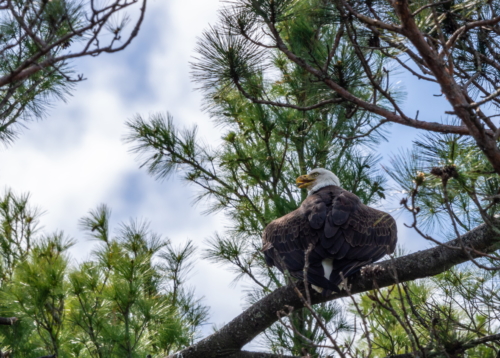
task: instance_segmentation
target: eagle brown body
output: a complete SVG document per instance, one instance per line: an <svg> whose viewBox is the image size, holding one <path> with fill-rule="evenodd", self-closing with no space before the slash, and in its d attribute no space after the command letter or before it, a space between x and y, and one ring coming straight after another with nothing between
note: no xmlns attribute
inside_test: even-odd
<svg viewBox="0 0 500 358"><path fill-rule="evenodd" d="M364 266L373 263L386 255L394 252L397 239L397 229L395 220L388 214L364 205L357 196L335 185L328 185L309 195L298 209L270 223L265 229L263 235L263 251L268 265L275 266L282 272L287 269L294 278L303 279L303 271L305 260L305 252L312 243L313 248L309 256L308 283L324 289L324 295L334 291L338 292L342 277L346 278L358 271ZM331 273L325 277L325 269Z"/></svg>

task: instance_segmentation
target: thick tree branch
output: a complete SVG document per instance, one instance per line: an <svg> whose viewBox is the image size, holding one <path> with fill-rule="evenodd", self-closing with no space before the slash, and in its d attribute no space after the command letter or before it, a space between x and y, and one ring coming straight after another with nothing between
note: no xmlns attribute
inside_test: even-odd
<svg viewBox="0 0 500 358"><path fill-rule="evenodd" d="M485 129L479 118L472 109L471 105L453 76L453 62L445 63L443 56L439 55L435 49L428 44L424 35L418 27L410 10L408 0L390 0L401 22L401 26L391 30L387 26L383 27L374 23L374 19L369 18L354 11L347 1L343 0L342 3L345 8L371 29L380 28L403 35L410 41L434 76L441 87L443 93L454 109L454 113L461 119L464 126L457 127L451 131L448 127L446 131L436 123L419 121L408 117L403 114L398 115L381 108L375 104L367 103L357 98L334 82L326 76L289 51L281 39L277 30L273 28L273 24L268 24L277 42L278 48L287 55L287 57L311 73L324 80L325 83L342 97L369 111L380 115L393 122L417 128L445 133L467 134L473 136L478 146L482 150L498 173L500 173L500 150L493 136L493 131ZM474 27L496 24L500 21L500 16L492 19L470 22L457 30L447 44L443 44L443 54L448 53L448 49L453 46L455 40ZM458 133L457 128L463 133Z"/></svg>
<svg viewBox="0 0 500 358"><path fill-rule="evenodd" d="M299 357L291 356L287 355L275 354L271 353L259 352L243 351L239 351L239 352L226 356L226 358L301 358Z"/></svg>
<svg viewBox="0 0 500 358"><path fill-rule="evenodd" d="M455 356L453 354L463 353L467 350L475 347L481 344L492 342L500 342L500 334L496 334L494 335L486 336L479 339L473 340L462 344L458 344L454 347L451 347L449 352L445 352L451 356ZM388 356L385 358L413 358L419 355L419 352L415 353L410 353L400 354ZM425 354L427 358L431 358L443 356L443 352L429 352Z"/></svg>
<svg viewBox="0 0 500 358"><path fill-rule="evenodd" d="M226 358L300 358L300 357L277 354L260 352L241 351L236 353L226 356ZM455 348L456 351L463 352L467 350L488 342L500 342L500 334L496 334L487 336L457 345ZM416 354L412 353L406 353L404 354L400 354L387 356L386 358L414 358ZM439 356L443 354L443 352L433 352L431 351L426 354L426 357L431 358Z"/></svg>
<svg viewBox="0 0 500 358"><path fill-rule="evenodd" d="M448 242L444 245L439 245L433 248L376 264L379 268L375 270L363 270L364 274L360 273L354 275L349 279L350 293L354 294L389 286L399 282L405 282L436 275L449 269L454 266L469 261L469 256L459 248L463 245L485 253L493 252L500 247L500 236L494 233L492 228L484 224L461 236L461 242L457 239ZM172 358L212 358L230 355L235 358L241 354L255 354L241 352L241 348L278 320L277 313L287 305L292 306L297 310L303 308L303 303L294 291L294 285L288 285L278 289L260 300L215 333L192 346L170 356ZM346 291L326 297L316 294L312 295L311 300L313 304L339 299L348 295ZM374 276L366 273L375 272ZM478 257L474 252L471 256Z"/></svg>

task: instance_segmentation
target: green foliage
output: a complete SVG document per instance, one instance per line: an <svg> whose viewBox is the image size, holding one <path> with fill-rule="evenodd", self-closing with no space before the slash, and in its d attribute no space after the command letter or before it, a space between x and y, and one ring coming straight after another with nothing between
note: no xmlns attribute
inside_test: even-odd
<svg viewBox="0 0 500 358"><path fill-rule="evenodd" d="M10 281L14 272L15 265L19 262L24 260L30 250L33 243L33 236L37 233L38 229L40 210L39 210L28 205L29 195L18 196L8 189L0 200L0 221L2 224L0 228L0 245L1 249L0 253L1 259L0 265L1 273L1 285L6 281Z"/></svg>
<svg viewBox="0 0 500 358"><path fill-rule="evenodd" d="M42 62L58 56L77 38L70 37L48 52L40 54L40 47L42 43L47 44L57 41L72 33L75 28L79 28L85 15L82 2L77 1L56 0L48 2L41 2L11 1L12 8L7 15L7 10L2 10L0 14L0 53L2 57L0 64L0 77L8 76L28 60ZM4 86L0 86L0 141L9 142L13 140L23 123L31 119L42 118L46 110L55 99L64 99L71 90L74 84L67 79L72 75L71 69L63 62L54 67L47 67L33 74L23 81L16 81ZM30 25L37 24L33 30L31 38L20 38L23 29L20 21Z"/></svg>
<svg viewBox="0 0 500 358"><path fill-rule="evenodd" d="M27 357L38 357L44 352L51 352L63 356L62 346L68 343L69 336L64 330L66 321L65 316L66 312L65 305L67 297L67 290L65 278L68 267L68 257L64 253L72 244L59 233L48 237L44 237L33 246L25 260L18 262L11 282L4 284L0 293L1 300L4 306L2 310L9 316L17 317L21 322L21 327L16 327L16 332L9 332L3 339L3 345L11 348L14 354L18 354ZM6 331L11 327L5 327L2 331Z"/></svg>
<svg viewBox="0 0 500 358"><path fill-rule="evenodd" d="M455 1L444 2L434 8L434 11L430 8L421 12L417 18L417 23L420 28L435 36L442 36L447 41L453 34L457 30L468 22L492 18L500 10L500 6L495 1L469 0L453 0ZM459 68L464 72L473 75L477 73L475 78L479 86L472 86L470 93L474 96L482 95L479 85L484 90L492 90L496 86L492 83L491 79L499 75L498 67L491 62L485 62L480 60L474 53L492 58L496 57L496 51L493 44L496 43L498 34L490 29L482 27L477 27L470 31L458 41L454 55L454 61ZM421 1L415 3L415 10L425 2ZM440 25L440 29L435 26L437 21Z"/></svg>
<svg viewBox="0 0 500 358"><path fill-rule="evenodd" d="M43 118L47 109L56 100L64 100L71 91L75 82L83 81L83 75L75 75L70 65L71 60L90 55L95 57L103 52L112 53L124 49L137 34L145 11L145 0L127 1L115 0L102 2L73 0L47 0L39 1L17 0L0 0L0 141L7 144L14 140L27 121ZM131 31L124 30L131 21L131 17L124 13L127 8L141 5L140 10L133 16L137 18Z"/></svg>
<svg viewBox="0 0 500 358"><path fill-rule="evenodd" d="M467 350L467 358L492 358L496 356L494 347L498 347L498 343L485 346L475 343L483 337L495 335L499 328L495 315L491 315L491 311L498 303L498 274L484 271L472 265L467 265L460 268L450 270L429 279L403 284L361 295L359 305L360 311L353 310L356 314L366 320L369 333L371 337L372 357L383 357L411 352L418 352L432 356L459 356ZM358 347L367 351L366 341Z"/></svg>
<svg viewBox="0 0 500 358"><path fill-rule="evenodd" d="M460 233L467 231L486 221L493 220L499 211L500 178L494 171L489 161L470 138L451 134L434 134L423 136L415 142L412 151L400 154L392 159L391 166L387 171L407 198L413 208L418 207L418 218L424 228L431 230L439 230L441 234L456 235L453 224Z"/></svg>
<svg viewBox="0 0 500 358"><path fill-rule="evenodd" d="M22 228L7 238L18 251L2 251L8 269L0 290L0 315L19 318L14 326L0 326L0 346L14 357L36 358L50 353L62 357L98 358L159 356L170 353L192 343L197 337L198 328L207 318L207 309L187 286L185 281L195 249L190 242L178 248L173 247L169 241L150 231L147 224L133 221L120 226L116 236L110 235L109 222L110 210L105 206L101 206L81 220L82 227L97 244L90 259L77 265L70 266L67 250L74 244L60 233L49 236L38 236L26 229L26 217L31 229L36 229L36 211L30 208L27 196L18 197L8 191L2 200L3 206L2 226L5 233L10 228Z"/></svg>

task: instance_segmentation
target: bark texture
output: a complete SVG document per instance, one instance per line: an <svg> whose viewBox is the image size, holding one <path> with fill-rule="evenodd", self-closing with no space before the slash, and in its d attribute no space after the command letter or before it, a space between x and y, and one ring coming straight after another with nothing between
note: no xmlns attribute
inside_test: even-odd
<svg viewBox="0 0 500 358"><path fill-rule="evenodd" d="M348 282L351 294L361 293L377 288L387 287L396 283L410 281L421 278L430 277L445 271L458 264L468 261L470 256L462 249L460 240L465 247L470 247L480 252L489 253L497 250L500 246L500 235L494 233L492 228L484 224L468 232L459 239L452 240L436 247L368 266L360 272L350 277ZM293 285L288 285L274 291L250 307L218 331L195 344L168 357L171 358L212 358L226 356L233 358L264 358L272 356L264 353L241 351L242 347L253 339L260 333L277 321L277 312L281 310L287 305L292 306L297 310L303 308L303 304L294 290ZM348 296L347 291L326 297L313 293L311 299L314 304L329 301ZM478 257L472 251L471 256Z"/></svg>

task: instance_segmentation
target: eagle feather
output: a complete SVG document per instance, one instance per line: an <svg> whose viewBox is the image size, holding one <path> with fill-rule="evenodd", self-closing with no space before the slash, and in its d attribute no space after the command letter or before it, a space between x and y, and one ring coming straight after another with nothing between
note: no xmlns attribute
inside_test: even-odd
<svg viewBox="0 0 500 358"><path fill-rule="evenodd" d="M308 281L316 288L320 288L324 294L329 294L333 291L338 292L342 280L359 271L363 266L373 263L386 255L394 252L397 240L397 225L391 215L364 205L358 197L336 185L328 185L311 192L298 209L270 223L263 232L263 251L268 265L275 266L282 271L288 270L293 277L303 280L303 270L305 262L305 253L311 243L313 247L309 255Z"/></svg>

